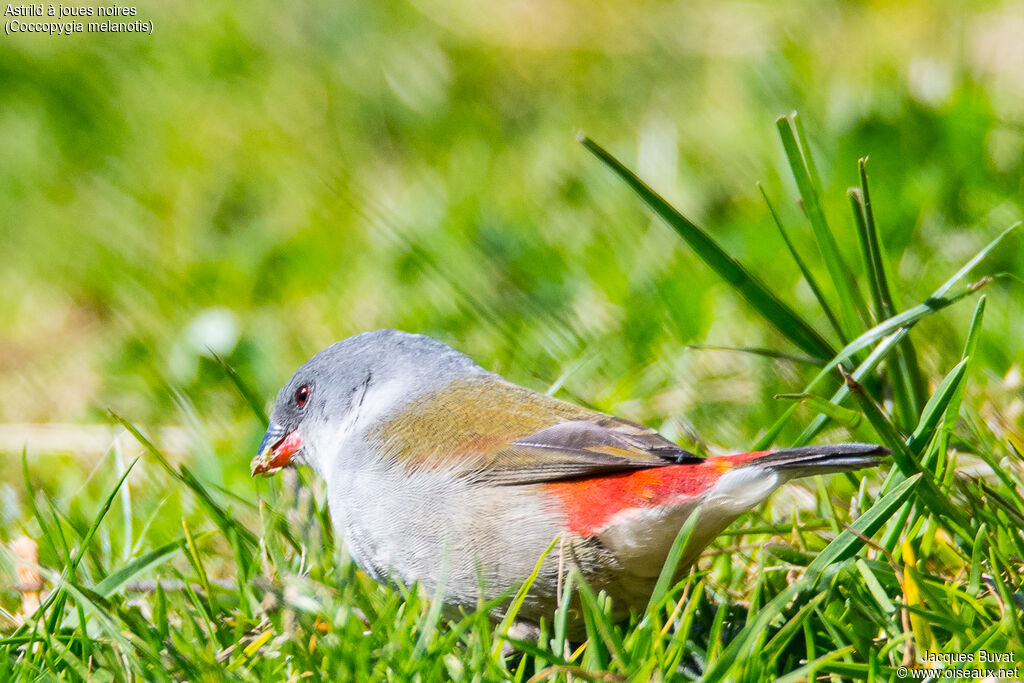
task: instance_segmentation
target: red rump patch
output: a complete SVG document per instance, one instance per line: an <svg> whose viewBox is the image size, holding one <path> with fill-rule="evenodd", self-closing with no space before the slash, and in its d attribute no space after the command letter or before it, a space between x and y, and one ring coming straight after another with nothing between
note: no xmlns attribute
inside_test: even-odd
<svg viewBox="0 0 1024 683"><path fill-rule="evenodd" d="M696 497L708 490L723 473L762 455L766 452L754 452L730 456L712 457L698 464L684 464L653 468L576 480L545 484L544 489L561 499L571 532L584 536L592 536L601 532L612 517L623 511L677 504Z"/></svg>

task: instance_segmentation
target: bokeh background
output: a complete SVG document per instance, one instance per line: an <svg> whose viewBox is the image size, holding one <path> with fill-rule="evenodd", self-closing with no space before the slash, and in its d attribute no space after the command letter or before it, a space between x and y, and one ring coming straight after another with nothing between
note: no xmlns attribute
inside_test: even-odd
<svg viewBox="0 0 1024 683"><path fill-rule="evenodd" d="M105 491L134 447L111 426L108 408L138 425L210 483L255 500L247 464L263 428L211 354L220 353L267 403L299 363L330 342L360 331L389 326L437 336L514 381L605 410L655 426L688 445L733 451L750 445L786 407L774 394L801 390L814 367L691 344L794 350L574 140L581 130L620 157L800 311L827 325L787 253L755 184L762 183L816 274L827 281L773 125L776 116L799 109L824 179L827 213L850 265L862 270L845 190L857 182L857 159L868 155L875 215L893 266L894 294L904 306L918 303L997 233L1021 217L1024 137L1024 4L1007 2L604 2L556 0L275 3L152 2L138 5L139 19L154 21L154 35L7 35L0 38L0 301L0 491L3 540L28 530L19 460L23 449L34 478L73 509L87 479ZM1001 434L1020 435L1023 252L1011 238L977 273L1010 273L994 282L967 405ZM972 306L966 303L925 320L913 334L927 375L938 378L958 360ZM174 519L188 508L143 459L131 479L141 512ZM781 443L809 421L809 410L793 420Z"/></svg>

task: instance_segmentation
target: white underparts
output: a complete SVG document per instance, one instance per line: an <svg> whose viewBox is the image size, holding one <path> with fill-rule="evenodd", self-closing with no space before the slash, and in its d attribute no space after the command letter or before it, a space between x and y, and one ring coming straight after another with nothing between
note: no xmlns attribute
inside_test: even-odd
<svg viewBox="0 0 1024 683"><path fill-rule="evenodd" d="M730 509L739 514L761 503L782 483L777 472L761 467L748 465L725 472L705 497L704 507L712 508L720 506L724 509Z"/></svg>

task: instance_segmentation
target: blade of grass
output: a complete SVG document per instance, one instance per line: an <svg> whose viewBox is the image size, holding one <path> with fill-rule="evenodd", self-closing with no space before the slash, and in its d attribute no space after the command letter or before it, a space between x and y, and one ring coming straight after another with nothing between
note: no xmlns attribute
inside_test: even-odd
<svg viewBox="0 0 1024 683"><path fill-rule="evenodd" d="M52 528L57 534L62 552L61 560L66 568L71 566L72 561L71 552L64 534L61 522L61 516L54 501L43 491L44 498L50 510L54 524ZM75 606L79 622L79 632L82 655L87 658L90 650L90 643L84 611L80 605ZM68 524L71 531L76 530L69 520Z"/></svg>
<svg viewBox="0 0 1024 683"><path fill-rule="evenodd" d="M936 390L926 406L917 430L907 439L907 447L912 456L916 458L931 438L933 432L939 420L948 408L950 402L962 384L966 371L967 358L950 371ZM912 527L920 515L920 509L915 506L913 510L906 508L897 516L899 523L891 526L881 541L881 546L891 553L899 540L899 531L908 526ZM880 490L883 494L905 478L905 471L898 467L891 470Z"/></svg>
<svg viewBox="0 0 1024 683"><path fill-rule="evenodd" d="M567 635L569 612L572 600L575 572L569 571L565 573L564 584L559 598L560 602L554 617L554 635L553 650L556 656L562 657L564 652L569 645Z"/></svg>
<svg viewBox="0 0 1024 683"><path fill-rule="evenodd" d="M848 192L857 225L874 305L876 318L881 320L892 316L897 310L890 292L883 254L871 203L866 170L866 158L861 158L858 163L861 185L859 189L851 188Z"/></svg>
<svg viewBox="0 0 1024 683"><path fill-rule="evenodd" d="M122 560L126 561L130 558L134 535L133 528L133 520L131 499L130 492L130 486L126 484L121 491L121 508L124 538L122 546ZM124 471L125 465L123 454L120 445L120 439L115 439L112 446L115 462L119 471Z"/></svg>
<svg viewBox="0 0 1024 683"><path fill-rule="evenodd" d="M537 578L544 562L561 538L556 536L537 561L533 570L520 587L512 601L496 632L500 634L503 638L507 637L509 631L530 589ZM500 642L496 640L495 647L500 651ZM496 656L497 651L491 653Z"/></svg>
<svg viewBox="0 0 1024 683"><path fill-rule="evenodd" d="M951 406L951 402L963 384L969 361L969 357L963 359L947 373L926 404L920 416L918 425L907 441L907 447L915 457L919 456L933 435L935 429Z"/></svg>
<svg viewBox="0 0 1024 683"><path fill-rule="evenodd" d="M430 601L430 605L418 626L419 635L412 650L412 659L418 659L426 650L431 640L436 634L443 606L443 594L444 586L440 584L438 594Z"/></svg>
<svg viewBox="0 0 1024 683"><path fill-rule="evenodd" d="M730 256L704 231L680 213L631 171L598 144L580 134L577 139L608 168L627 184L639 196L642 201L685 240L699 257L721 277L739 292L764 319L806 353L817 358L828 358L834 355L832 348L813 327L776 296L773 292L737 261Z"/></svg>
<svg viewBox="0 0 1024 683"><path fill-rule="evenodd" d="M791 117L801 149L804 153L804 159L809 175L814 187L820 191L823 186L820 175L812 154L801 119L796 111L792 111Z"/></svg>
<svg viewBox="0 0 1024 683"><path fill-rule="evenodd" d="M942 478L945 473L948 462L948 449L949 439L959 417L960 411L965 390L965 385L960 385L951 399L944 415L940 440L937 450L938 459L934 467L937 477ZM967 365L966 371L969 371L971 364L970 358L974 355L983 322L986 305L986 298L983 294L977 303L968 332L962 356Z"/></svg>
<svg viewBox="0 0 1024 683"><path fill-rule="evenodd" d="M896 675L897 670L886 666L877 666L877 672L869 670L867 664L857 664L831 661L822 665L819 671L819 680L823 679L826 674L833 674L843 680L870 680L871 675L875 673L882 676L884 680L890 681L897 680Z"/></svg>
<svg viewBox="0 0 1024 683"><path fill-rule="evenodd" d="M257 393L253 391L232 366L218 353L207 346L207 350L222 368L232 382L239 393L250 407L254 414L261 422L265 430L269 423L269 418L264 409L262 402L259 398Z"/></svg>
<svg viewBox="0 0 1024 683"><path fill-rule="evenodd" d="M712 662L722 655L720 652L722 645L722 631L725 623L725 619L729 611L727 603L719 603L717 607L708 635L708 647L706 655L708 661Z"/></svg>
<svg viewBox="0 0 1024 683"><path fill-rule="evenodd" d="M830 663L835 660L847 655L854 651L854 647L851 645L822 655L787 674L776 679L776 683L797 683L798 681L817 680L817 675L814 675L822 665Z"/></svg>
<svg viewBox="0 0 1024 683"><path fill-rule="evenodd" d="M28 466L27 457L27 447L23 447L22 452L22 471L26 494L25 499L28 504L33 517L36 519L42 533L43 540L49 547L51 552L54 557L61 557L62 553L58 549L54 541L56 536L40 513L37 502L36 495L36 488L32 483ZM59 538L63 538L62 532Z"/></svg>
<svg viewBox="0 0 1024 683"><path fill-rule="evenodd" d="M165 544L143 555L132 560L127 564L106 577L93 587L93 592L102 597L108 598L135 576L158 565L183 549L186 539L183 537ZM198 542L206 539L215 532L205 531L195 535L194 540Z"/></svg>
<svg viewBox="0 0 1024 683"><path fill-rule="evenodd" d="M840 339L844 338L842 327L825 298L819 284L797 251L766 193L763 187L759 182L757 186L766 204L770 214L782 238L801 273L837 335Z"/></svg>
<svg viewBox="0 0 1024 683"><path fill-rule="evenodd" d="M921 485L918 492L921 501L936 514L945 518L947 524L964 539L968 540L973 537L964 530L970 527L967 515L953 505L949 498L941 494L930 472L922 470L913 453L889 421L866 392L863 387L847 376L848 386L860 405L862 410L883 443L893 451L893 460L905 476L920 476Z"/></svg>
<svg viewBox="0 0 1024 683"><path fill-rule="evenodd" d="M837 243L827 223L821 202L820 181L796 112L787 117L779 117L776 121L784 149L823 259L839 298L839 316L844 333L842 337L843 341L852 338L861 326L861 321L869 319L862 297L842 256Z"/></svg>
<svg viewBox="0 0 1024 683"><path fill-rule="evenodd" d="M857 411L842 407L815 394L805 393L784 393L775 395L774 399L794 400L808 405L813 408L816 412L826 415L838 424L852 430L859 426L862 415Z"/></svg>
<svg viewBox="0 0 1024 683"><path fill-rule="evenodd" d="M681 527L674 540L651 595L641 624L646 623L662 605L669 588L674 581L678 567L690 538L699 521L699 509L695 509L689 516Z"/></svg>
<svg viewBox="0 0 1024 683"><path fill-rule="evenodd" d="M793 618L786 622L771 638L762 650L765 655L775 660L781 655L788 644L803 627L807 620L828 595L822 592L810 599L804 604Z"/></svg>
<svg viewBox="0 0 1024 683"><path fill-rule="evenodd" d="M596 595L580 574L577 578L577 593L580 597L580 602L587 638L586 648L581 646L584 667L600 669L607 669L610 662L605 633L611 631L613 627L608 621L607 616L602 609Z"/></svg>
<svg viewBox="0 0 1024 683"><path fill-rule="evenodd" d="M874 305L876 319L880 320L893 316L897 310L889 287L884 250L879 237L871 202L866 169L866 157L859 160L860 189L850 188L849 195L860 240ZM896 365L891 374L894 398L900 408L901 423L907 430L914 423L926 398L927 389L912 342L908 337L902 341L896 350Z"/></svg>
<svg viewBox="0 0 1024 683"><path fill-rule="evenodd" d="M996 592L1004 606L1002 610L1002 621L1004 625L1008 625L1018 643L1024 642L1024 629L1021 622L1021 610L1017 609L1013 593L1004 580L1004 573L1011 573L1006 567L1007 563L1000 560L993 546L988 545L990 565L993 569L992 579L996 587Z"/></svg>
<svg viewBox="0 0 1024 683"><path fill-rule="evenodd" d="M602 594L603 600L599 599L587 582L580 579L579 584L579 591L583 608L591 613L596 633L600 635L602 643L607 646L614 661L618 663L622 670L630 670L623 642L612 621L611 617L606 608L608 597Z"/></svg>
<svg viewBox="0 0 1024 683"><path fill-rule="evenodd" d="M972 547L969 576L967 591L971 596L977 596L980 590L982 563L984 555L983 548L983 544L987 545L988 531L987 523L983 522L977 531L975 541Z"/></svg>
<svg viewBox="0 0 1024 683"><path fill-rule="evenodd" d="M878 234L871 202L866 169L866 158L859 160L859 170L867 233L872 251L875 255L872 261L879 285L880 301L885 312L885 317L889 317L899 309L889 287L884 246ZM927 392L927 384L921 370L912 340L908 337L896 348L901 370L904 375L904 382L914 405L918 408L924 403Z"/></svg>
<svg viewBox="0 0 1024 683"><path fill-rule="evenodd" d="M869 220L865 215L866 210L861 191L856 188L851 188L848 193L863 254L874 306L873 319L882 320L890 317L895 313L886 303L886 298L882 291L881 264L870 235ZM907 374L904 370L904 362L901 358L900 350L908 340L904 338L896 348L896 361L890 374L893 398L899 422L904 429L909 429L918 413L918 407L914 405L913 397L905 380Z"/></svg>
<svg viewBox="0 0 1024 683"><path fill-rule="evenodd" d="M823 364L821 360L807 356L786 353L770 349L754 347L735 347L719 345L695 345L691 344L686 347L689 350L704 351L725 351L755 355L778 360L782 360L821 367Z"/></svg>
<svg viewBox="0 0 1024 683"><path fill-rule="evenodd" d="M52 637L47 639L47 646L53 649L56 653L62 664L67 665L72 673L77 676L82 680L87 681L92 678L89 669L82 660L60 642L59 638Z"/></svg>
<svg viewBox="0 0 1024 683"><path fill-rule="evenodd" d="M862 560L858 559L855 564L864 582L864 585L883 613L887 615L892 615L897 609L892 603L878 579L867 564Z"/></svg>

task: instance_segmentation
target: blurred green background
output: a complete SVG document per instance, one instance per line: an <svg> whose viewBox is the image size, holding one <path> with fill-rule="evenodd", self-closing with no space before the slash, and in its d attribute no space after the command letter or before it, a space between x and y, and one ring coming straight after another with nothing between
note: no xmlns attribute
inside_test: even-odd
<svg viewBox="0 0 1024 683"><path fill-rule="evenodd" d="M23 443L36 476L72 493L98 461L71 431L44 446L34 439L39 424L108 425L107 408L146 428L183 426L180 453L210 481L248 488L248 461L262 428L209 352L220 352L267 402L297 366L329 342L361 331L388 326L434 335L516 382L542 390L564 379L559 395L652 425L690 445L697 435L715 449L747 447L786 407L771 396L801 389L813 367L749 355L687 348L702 344L792 349L573 139L580 129L616 154L802 312L827 325L788 255L757 189L760 180L818 276L827 281L774 129L775 116L799 109L823 175L828 215L850 265L862 270L845 189L857 182L857 158L868 155L873 201L901 305L917 304L992 237L1021 216L1024 138L1024 5L1019 3L617 2L512 0L498 4L419 0L409 3L156 2L138 6L139 19L154 21L154 35L8 35L0 39L0 235L3 240L0 411L5 441L0 477L14 481ZM998 430L1020 433L1023 306L1019 281L1005 277L994 284L968 403ZM928 376L940 376L958 360L973 303L925 320L914 334ZM983 273L1024 273L1019 237L986 262ZM5 522L23 518L14 488L4 486ZM790 424L790 437L809 421L810 411Z"/></svg>

